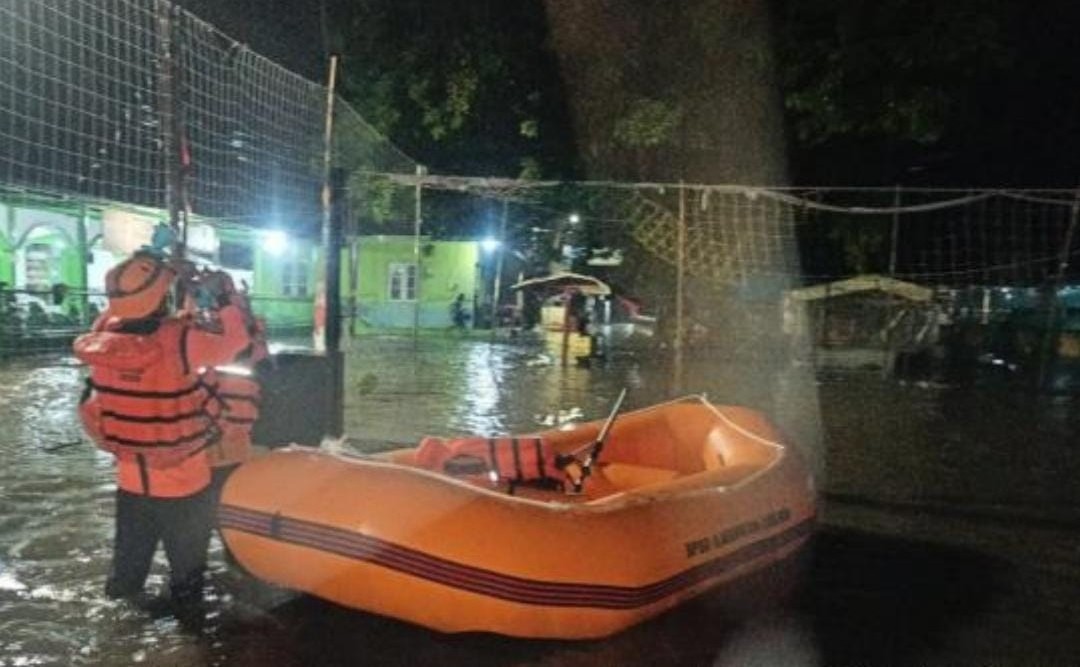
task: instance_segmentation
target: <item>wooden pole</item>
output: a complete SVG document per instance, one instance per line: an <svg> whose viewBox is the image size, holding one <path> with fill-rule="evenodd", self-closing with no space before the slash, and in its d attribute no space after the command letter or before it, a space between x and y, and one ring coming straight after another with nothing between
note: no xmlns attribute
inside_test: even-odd
<svg viewBox="0 0 1080 667"><path fill-rule="evenodd" d="M335 92L339 58L338 54L331 54L329 59L324 124L323 181L321 195L322 218L321 235L323 286L323 302L329 315L328 301L330 297L329 286L330 259L332 254L340 251L334 247L331 176L333 156L333 135ZM328 352L326 326L324 326L320 342L316 343L317 347ZM315 300L320 299L318 293ZM325 321L329 324L329 316Z"/></svg>
<svg viewBox="0 0 1080 667"><path fill-rule="evenodd" d="M359 275L359 237L358 230L354 229L354 233L349 242L349 332L350 338L355 338L359 304L358 297Z"/></svg>
<svg viewBox="0 0 1080 667"><path fill-rule="evenodd" d="M342 234L341 235L344 176L343 172L333 170L333 140L335 95L339 58L338 54L331 54L328 65L324 131L321 243L322 251L322 295L325 311L325 321L321 337L321 346L327 362L328 381L330 385L330 399L325 424L325 433L336 438L343 434L344 373L343 355L340 348L341 328L341 300L340 277Z"/></svg>
<svg viewBox="0 0 1080 667"><path fill-rule="evenodd" d="M562 331L561 360L561 365L565 367L568 363L568 353L571 322L571 299L572 295L569 290L564 290L564 305Z"/></svg>
<svg viewBox="0 0 1080 667"><path fill-rule="evenodd" d="M677 228L676 259L676 294L675 317L675 335L673 343L674 358L673 363L673 393L680 393L683 389L683 361L685 334L684 308L686 239L686 190L684 185L680 180Z"/></svg>
<svg viewBox="0 0 1080 667"><path fill-rule="evenodd" d="M894 189L893 205L894 211L892 217L888 274L889 278L895 278L897 261L900 216L901 196L901 187L898 183ZM887 378L891 376L894 370L897 351L894 346L894 341L889 341L887 329L885 337L882 364L882 377ZM889 300L886 309L886 322L891 323L896 313L895 305L891 297L887 297Z"/></svg>
<svg viewBox="0 0 1080 667"><path fill-rule="evenodd" d="M180 115L180 108L176 46L174 41L175 15L179 10L166 0L157 0L156 11L158 22L158 75L160 127L162 140L162 159L166 178L165 205L174 238L171 250L172 260L179 262L185 259L188 234L188 210L190 206L186 191L186 179L189 168L190 153L186 141ZM177 280L173 289L173 308L180 309L185 300L186 287L184 280Z"/></svg>
<svg viewBox="0 0 1080 667"><path fill-rule="evenodd" d="M422 177L427 173L423 166L417 164L415 172L418 177L415 188L414 233L414 245L413 250L415 271L414 286L413 331L414 346L417 342L420 324L421 306L421 299L422 293L421 289L422 271L421 243L422 223Z"/></svg>
<svg viewBox="0 0 1080 667"><path fill-rule="evenodd" d="M888 273L889 277L895 278L897 261L900 214L899 210L894 210L892 217L892 221ZM901 205L901 186L897 184L894 190L893 205L894 209L899 209Z"/></svg>
<svg viewBox="0 0 1080 667"><path fill-rule="evenodd" d="M502 207L498 245L496 248L497 255L494 280L492 304L491 309L491 340L495 339L497 325L498 305L501 294L501 280L503 268L506 239L506 232L508 216L508 200L504 199L502 202Z"/></svg>
<svg viewBox="0 0 1080 667"><path fill-rule="evenodd" d="M160 121L163 166L166 178L165 183L165 208L169 217L169 223L175 234L176 242L172 250L175 257L182 257L183 250L181 242L179 213L180 209L178 143L178 129L176 121L175 64L172 45L173 27L173 9L170 3L164 0L158 0L156 6L158 37L158 109Z"/></svg>
<svg viewBox="0 0 1080 667"><path fill-rule="evenodd" d="M343 232L345 209L345 173L343 169L333 169L331 179L331 204L332 210L329 249L326 259L325 292L326 296L325 341L325 353L328 363L331 384L330 409L327 422L327 433L334 437L340 437L344 431L344 354L341 348L342 319L341 294L341 253L343 246Z"/></svg>

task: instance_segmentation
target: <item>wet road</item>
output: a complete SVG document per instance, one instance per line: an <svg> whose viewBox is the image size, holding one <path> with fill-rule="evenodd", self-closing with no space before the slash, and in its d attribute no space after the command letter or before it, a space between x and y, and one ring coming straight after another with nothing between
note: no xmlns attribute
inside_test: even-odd
<svg viewBox="0 0 1080 667"><path fill-rule="evenodd" d="M1080 645L1080 484L1080 426L1076 399L1039 398L998 390L884 383L873 377L852 377L820 384L761 364L751 372L699 362L688 368L688 390L707 390L714 400L764 406L795 432L812 432L820 415L823 431L817 451L827 472L825 522L800 592L787 604L737 618L707 597L603 643L521 642L486 636L446 637L256 584L225 568L215 543L205 623L195 629L101 597L111 540L112 484L110 459L83 442L74 412L82 370L63 359L0 365L0 641L0 665L335 665L339 664L554 665L636 664L951 665L1074 664ZM603 415L620 387L629 385L634 406L668 396L670 373L660 363L618 357L606 366L561 368L537 346L453 340L370 338L358 341L349 355L347 430L360 441L410 441L425 433L489 432L530 429L565 418ZM755 598L780 572L746 584L748 598ZM158 564L150 585L162 585L163 564Z"/></svg>

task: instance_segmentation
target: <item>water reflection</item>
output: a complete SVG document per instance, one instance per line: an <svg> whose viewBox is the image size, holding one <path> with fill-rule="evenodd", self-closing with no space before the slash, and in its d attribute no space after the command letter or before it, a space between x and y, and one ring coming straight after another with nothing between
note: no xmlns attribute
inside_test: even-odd
<svg viewBox="0 0 1080 667"><path fill-rule="evenodd" d="M480 434L498 434L506 429L498 413L501 394L498 379L506 375L506 348L493 345L474 345L469 348L464 356L464 364L455 390L461 393L461 401L457 402L452 422L461 426L465 431Z"/></svg>

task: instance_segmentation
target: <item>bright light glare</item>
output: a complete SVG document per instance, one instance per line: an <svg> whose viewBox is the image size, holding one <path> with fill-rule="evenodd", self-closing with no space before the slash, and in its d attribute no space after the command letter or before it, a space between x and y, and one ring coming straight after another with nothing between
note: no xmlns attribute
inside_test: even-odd
<svg viewBox="0 0 1080 667"><path fill-rule="evenodd" d="M483 251L489 253L494 252L500 245L500 240L489 237L484 239L479 243Z"/></svg>
<svg viewBox="0 0 1080 667"><path fill-rule="evenodd" d="M581 219L578 213L573 213L569 215L569 221L571 224L575 224L579 223Z"/></svg>
<svg viewBox="0 0 1080 667"><path fill-rule="evenodd" d="M288 237L285 232L278 230L274 230L266 233L263 240L263 249L267 252L273 255L278 256L284 253L288 246Z"/></svg>

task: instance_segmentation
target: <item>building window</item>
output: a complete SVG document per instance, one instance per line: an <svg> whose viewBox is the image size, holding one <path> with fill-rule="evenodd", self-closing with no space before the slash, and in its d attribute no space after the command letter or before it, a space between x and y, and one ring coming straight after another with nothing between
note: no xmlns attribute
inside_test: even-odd
<svg viewBox="0 0 1080 667"><path fill-rule="evenodd" d="M417 269L416 264L406 263L392 263L389 267L389 301L416 301L416 285Z"/></svg>
<svg viewBox="0 0 1080 667"><path fill-rule="evenodd" d="M229 241L221 240L219 248L219 262L222 267L241 270L252 270L254 267L254 252L252 244L248 242Z"/></svg>
<svg viewBox="0 0 1080 667"><path fill-rule="evenodd" d="M284 296L300 297L304 297L308 296L308 279L309 267L306 261L299 259L285 260L282 265L282 292Z"/></svg>

